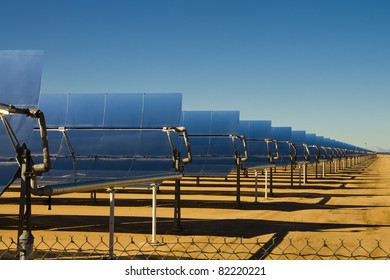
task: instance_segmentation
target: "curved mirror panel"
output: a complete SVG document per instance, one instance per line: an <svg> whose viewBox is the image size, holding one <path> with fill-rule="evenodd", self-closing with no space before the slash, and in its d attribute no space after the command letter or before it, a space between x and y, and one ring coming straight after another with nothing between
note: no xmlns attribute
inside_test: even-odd
<svg viewBox="0 0 390 280"><path fill-rule="evenodd" d="M245 136L247 139L252 138L259 139L272 138L272 132L271 121L265 120L244 120L239 122L239 134Z"/></svg>
<svg viewBox="0 0 390 280"><path fill-rule="evenodd" d="M279 141L290 141L291 139L291 127L273 127L273 134L272 138Z"/></svg>
<svg viewBox="0 0 390 280"><path fill-rule="evenodd" d="M180 125L182 109L182 93L148 93L144 94L143 115L142 124L142 128L148 128L170 126L178 126Z"/></svg>
<svg viewBox="0 0 390 280"><path fill-rule="evenodd" d="M106 102L104 118L104 127L116 127L137 128L141 128L143 109L143 98L144 94L140 93L128 94L120 94L110 93L106 95Z"/></svg>
<svg viewBox="0 0 390 280"><path fill-rule="evenodd" d="M68 108L66 120L66 126L71 126L98 127L103 125L104 110L105 102L105 94L69 94L68 99Z"/></svg>
<svg viewBox="0 0 390 280"><path fill-rule="evenodd" d="M40 98L39 105L39 109L43 111L45 115L46 123L48 127L57 127L66 125L66 121L68 106L68 94L42 94Z"/></svg>
<svg viewBox="0 0 390 280"><path fill-rule="evenodd" d="M37 107L41 83L43 51L27 50L7 50L5 51L0 51L0 103L17 105L21 107Z"/></svg>
<svg viewBox="0 0 390 280"><path fill-rule="evenodd" d="M306 132L304 131L291 131L291 141L295 144L304 144L306 141Z"/></svg>

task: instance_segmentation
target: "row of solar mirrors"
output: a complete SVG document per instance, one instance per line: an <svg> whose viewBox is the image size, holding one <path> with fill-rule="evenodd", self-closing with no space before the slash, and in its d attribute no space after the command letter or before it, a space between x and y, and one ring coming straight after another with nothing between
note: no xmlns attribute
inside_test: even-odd
<svg viewBox="0 0 390 280"><path fill-rule="evenodd" d="M126 177L139 178L158 175L178 175L202 177L212 176L219 177L227 176L233 171L257 170L262 170L278 166L292 166L332 161L337 164L339 160L355 161L368 152L363 149L303 131L295 131L288 127L271 127L271 121L240 120L238 111L182 111L182 94L175 93L106 94L41 94L38 107L45 115L51 166L48 172L36 177L38 186L51 186L44 188L37 188L36 193L42 195L51 195L84 190L79 187L81 183ZM38 127L34 127L33 132L27 141L34 162L43 162L41 134ZM2 158L6 160L8 169L15 173L18 168L17 162L10 159L15 153L10 141L4 141L0 149ZM20 125L21 119L12 117L8 122L12 125ZM91 184L85 190L93 190ZM7 186L3 182L1 191ZM1 130L3 136L6 130Z"/></svg>
<svg viewBox="0 0 390 280"><path fill-rule="evenodd" d="M233 171L237 171L237 204L240 205L240 174L247 169L260 170L271 169L276 166L290 166L329 161L352 160L363 155L360 150L351 149L344 144L300 131L292 131L290 127L271 127L271 121L240 121L238 111L181 111L182 94L140 94L42 94L38 108L45 112L51 164L51 168L48 172L36 177L34 194L48 196L72 192L91 191L114 185L126 185L126 178L136 179L141 177L147 181L175 178L179 180L181 176L227 176ZM40 131L36 126L28 143L34 162L43 162L41 136ZM16 170L18 166L15 161L12 167ZM11 147L4 146L5 151L10 151Z"/></svg>
<svg viewBox="0 0 390 280"><path fill-rule="evenodd" d="M40 82L42 63L42 51L1 51L0 56L0 100L2 111L1 117L4 125L0 130L1 143L0 150L0 194L18 177L20 166L20 143L26 143L33 162L50 162L50 169L34 174L34 194L48 196L77 191L90 191L101 188L101 184L127 185L130 178L136 184L173 178L179 179L183 176L225 176L236 170L238 188L241 170L262 170L278 166L292 166L322 163L326 161L337 163L342 161L350 164L371 152L358 147L303 131L295 131L288 127L271 127L271 121L247 120L240 120L239 111L182 111L182 93L142 93L130 94L122 93L84 94L40 94ZM31 108L46 116L42 122L37 112L18 112L13 108ZM47 135L49 140L42 152L42 141ZM239 190L237 188L237 203L239 204ZM33 118L38 118L39 128Z"/></svg>
<svg viewBox="0 0 390 280"><path fill-rule="evenodd" d="M180 227L180 179L184 176L208 177L225 177L235 171L237 178L237 205L240 206L240 175L249 170L271 170L277 166L291 166L291 173L295 166L321 163L324 168L324 162L342 162L351 165L371 155L367 150L302 131L295 131L288 127L271 127L271 121L240 120L239 111L182 111L182 93L158 93L40 94L40 85L42 66L42 51L0 51L0 117L3 124L0 128L0 196L17 178L20 182L20 204L18 232L18 242L27 246L31 233L31 195L48 196L77 192L91 192L107 188L148 187L153 188L153 230L155 234L155 212L156 188L165 180L175 180L175 195L174 218L176 227ZM113 209L109 215L113 222ZM110 233L113 238L113 227Z"/></svg>

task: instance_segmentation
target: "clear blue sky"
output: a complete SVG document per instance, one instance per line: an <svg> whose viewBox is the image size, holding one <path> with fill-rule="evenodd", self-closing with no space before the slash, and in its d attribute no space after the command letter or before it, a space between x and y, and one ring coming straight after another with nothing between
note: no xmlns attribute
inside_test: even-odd
<svg viewBox="0 0 390 280"><path fill-rule="evenodd" d="M45 52L41 92L183 92L183 110L240 110L242 119L271 119L273 126L288 126L363 147L378 146L390 149L390 131L388 122L390 118L390 0L235 0L165 0L129 1L121 0L37 0L33 1L0 0L0 31L1 49L41 49Z"/></svg>

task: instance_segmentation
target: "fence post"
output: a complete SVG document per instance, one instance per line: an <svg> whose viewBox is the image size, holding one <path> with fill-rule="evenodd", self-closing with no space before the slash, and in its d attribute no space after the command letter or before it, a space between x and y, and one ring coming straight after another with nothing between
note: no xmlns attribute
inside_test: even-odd
<svg viewBox="0 0 390 280"><path fill-rule="evenodd" d="M28 260L32 259L33 251L34 238L31 232L32 231L23 231L19 238L19 259L22 260Z"/></svg>
<svg viewBox="0 0 390 280"><path fill-rule="evenodd" d="M158 185L154 184L152 186L153 193L152 206L152 239L151 243L154 244L158 244L157 240L156 239L156 234L157 228L156 224L157 218L156 219L157 196L157 186Z"/></svg>
<svg viewBox="0 0 390 280"><path fill-rule="evenodd" d="M259 170L255 169L255 202L258 202L258 171Z"/></svg>
<svg viewBox="0 0 390 280"><path fill-rule="evenodd" d="M114 234L115 220L114 222L115 214L114 215L115 207L115 190L114 188L110 188L110 210L109 229L109 259L113 259L114 257Z"/></svg>

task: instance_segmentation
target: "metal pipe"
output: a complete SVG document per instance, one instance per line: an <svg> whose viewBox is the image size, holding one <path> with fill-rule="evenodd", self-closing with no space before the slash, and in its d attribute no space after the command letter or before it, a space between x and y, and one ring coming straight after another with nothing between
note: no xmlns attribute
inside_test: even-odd
<svg viewBox="0 0 390 280"><path fill-rule="evenodd" d="M153 182L161 182L165 180L177 180L182 178L182 174L177 173L175 174L166 174L145 176L143 177L125 178L106 180L97 180L85 182L75 183L67 183L52 185L47 185L42 187L38 187L32 188L32 194L39 196L50 196L63 194L77 192L89 192L104 189L108 187L118 188L123 187L128 187L132 185L148 183Z"/></svg>
<svg viewBox="0 0 390 280"><path fill-rule="evenodd" d="M40 135L42 143L43 159L43 163L39 164L34 164L32 167L34 173L40 173L47 172L49 171L51 166L50 161L49 146L48 141L48 137L46 128L46 124L45 117L43 112L39 110L37 110L34 114L38 119L39 127L40 131Z"/></svg>
<svg viewBox="0 0 390 280"><path fill-rule="evenodd" d="M272 155L272 162L273 164L275 160L279 160L279 152L278 145L278 141L274 140L271 141L275 144L275 150L276 156L273 156L273 153Z"/></svg>
<svg viewBox="0 0 390 280"><path fill-rule="evenodd" d="M228 135L231 137L233 145L234 153L236 157L236 162L238 162L237 160L237 156L240 157L239 160L240 164L248 160L249 156L248 158L247 142L245 136L237 135ZM243 146L244 151L244 155L242 158L241 156L237 149L237 147L235 143L234 139L237 139L241 141Z"/></svg>
<svg viewBox="0 0 390 280"><path fill-rule="evenodd" d="M182 162L185 164L189 163L192 161L192 157L191 148L189 140L187 131L185 127L174 127L175 132L181 132L183 135L184 140L187 152L187 157L182 159Z"/></svg>
<svg viewBox="0 0 390 280"><path fill-rule="evenodd" d="M50 170L50 160L48 140L47 133L46 125L44 113L38 109L32 108L18 108L12 105L8 105L0 103L0 115L2 120L10 139L13 146L17 154L19 154L21 148L16 136L4 115L15 114L19 114L24 115L28 117L38 119L41 141L42 139L43 159L43 163L39 164L35 164L32 166L32 170L35 174L40 173L46 172Z"/></svg>

